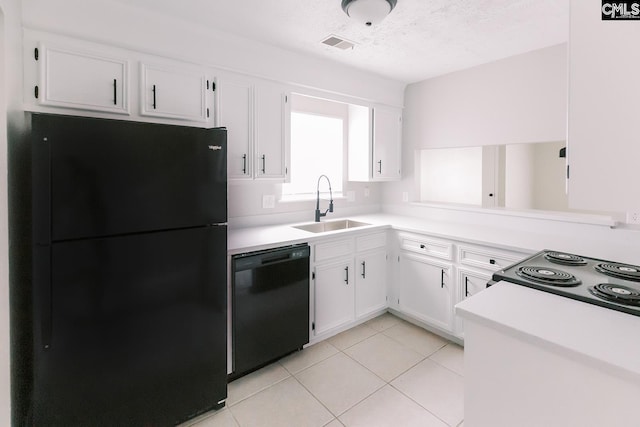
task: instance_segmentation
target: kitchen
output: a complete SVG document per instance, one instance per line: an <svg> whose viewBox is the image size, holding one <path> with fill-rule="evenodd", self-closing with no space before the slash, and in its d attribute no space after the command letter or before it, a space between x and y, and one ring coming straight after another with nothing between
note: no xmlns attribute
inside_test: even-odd
<svg viewBox="0 0 640 427"><path fill-rule="evenodd" d="M463 145L452 141L473 139L476 144L507 144L517 142L566 140L567 89L569 93L569 114L585 114L571 108L573 101L579 107L590 103L581 98L580 82L566 82L566 58L583 51L571 51L563 44L464 71L407 85L343 65L263 45L182 22L159 12L115 2L108 7L85 1L46 2L5 0L1 4L4 15L4 56L6 64L23 64L23 27L34 30L145 53L242 73L271 81L294 83L297 90L311 96L326 97L349 103L367 103L403 108L402 181L386 183L349 183L345 190L355 192L355 203L345 198L336 200L335 216L345 217L379 212L436 222L452 222L467 225L451 230L450 237L462 238L465 230L486 229L479 241L528 250L550 248L638 265L639 242L637 229L626 225L626 216L619 217L615 228L600 218L567 215L507 214L485 209L452 209L448 205L411 203L420 200L414 161L414 150ZM634 212L639 210L637 192L638 173L632 162L637 155L637 147L629 142L633 137L625 126L606 126L589 132L606 131L606 143L598 154L580 159L591 172L572 171L585 185L580 188L575 202L577 207L594 211ZM229 225L233 228L312 221L314 201L278 203L272 208L263 208L263 195L278 195L278 184L264 180L252 179L229 187ZM21 154L11 139L21 131L19 120L26 92L22 66L16 65L5 69L10 159ZM9 343L8 275L9 259L13 270L20 266L20 229L14 229L9 256L6 229L3 239L3 275L3 342ZM612 102L620 106L621 115L637 111L637 96L631 95L634 88L620 83L618 96ZM628 54L615 73L624 82L624 71L632 82L638 58ZM3 358L3 407L9 408L9 357L7 344ZM598 51L602 64L622 62L617 52L602 45ZM523 73L528 84L499 88L513 70ZM622 115L612 121L597 115L578 118L594 124L602 120L608 123L633 123ZM533 109L520 111L516 99L534 95ZM513 126L496 125L490 111L502 112ZM467 90L484 88L492 95L489 101L485 92L469 98ZM426 126L423 115L438 117L438 126ZM584 39L586 54L595 46L595 40ZM635 32L634 22L626 22L624 31ZM469 105L465 115L454 108L461 104ZM584 72L594 66L588 62L576 70ZM10 194L10 203L20 203L18 194ZM598 96L615 96L610 87ZM341 19L347 20L340 8L336 7ZM611 184L617 184L617 191L608 191Z"/></svg>

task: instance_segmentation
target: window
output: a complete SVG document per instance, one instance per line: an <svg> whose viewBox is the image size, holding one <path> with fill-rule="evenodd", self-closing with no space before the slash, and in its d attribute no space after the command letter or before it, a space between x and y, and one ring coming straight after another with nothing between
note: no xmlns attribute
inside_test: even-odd
<svg viewBox="0 0 640 427"><path fill-rule="evenodd" d="M291 146L290 150L291 168L291 174L290 183L283 184L282 196L298 196L311 195L315 196L319 177L323 174L329 176L334 197L342 192L344 163L344 122L342 118L304 112L291 112ZM320 185L321 192L328 192L328 185L323 181Z"/></svg>

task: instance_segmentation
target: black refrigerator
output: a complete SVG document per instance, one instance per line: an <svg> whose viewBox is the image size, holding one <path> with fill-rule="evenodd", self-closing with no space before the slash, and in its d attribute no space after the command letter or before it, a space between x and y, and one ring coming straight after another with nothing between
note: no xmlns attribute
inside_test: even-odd
<svg viewBox="0 0 640 427"><path fill-rule="evenodd" d="M32 301L33 307L33 376L28 425L42 426L171 426L223 405L226 398L227 268L226 254L227 220L226 129L211 129L59 115L31 114L33 254Z"/></svg>

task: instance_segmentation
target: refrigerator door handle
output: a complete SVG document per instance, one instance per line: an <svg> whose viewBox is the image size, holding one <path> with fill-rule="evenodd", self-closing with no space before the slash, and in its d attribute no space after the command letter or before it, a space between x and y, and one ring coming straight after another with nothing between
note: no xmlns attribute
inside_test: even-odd
<svg viewBox="0 0 640 427"><path fill-rule="evenodd" d="M35 245L34 263L35 265L33 281L37 300L33 302L38 306L40 317L39 322L41 347L46 350L50 348L52 337L52 294L51 271L51 250L50 246L39 245Z"/></svg>

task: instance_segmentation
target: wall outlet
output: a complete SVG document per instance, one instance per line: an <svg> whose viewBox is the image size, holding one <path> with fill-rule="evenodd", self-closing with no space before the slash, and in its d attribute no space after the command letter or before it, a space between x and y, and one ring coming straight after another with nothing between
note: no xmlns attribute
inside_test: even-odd
<svg viewBox="0 0 640 427"><path fill-rule="evenodd" d="M275 206L275 196L273 195L263 195L262 204L263 209L273 209Z"/></svg>
<svg viewBox="0 0 640 427"><path fill-rule="evenodd" d="M637 212L627 212L627 218L626 222L629 224L638 225L640 225L640 211L635 211Z"/></svg>
<svg viewBox="0 0 640 427"><path fill-rule="evenodd" d="M408 192L402 192L402 201L404 202L408 202L409 200L409 196Z"/></svg>
<svg viewBox="0 0 640 427"><path fill-rule="evenodd" d="M350 202L355 202L356 200L356 192L352 190L348 190L350 191L347 191L347 201Z"/></svg>

